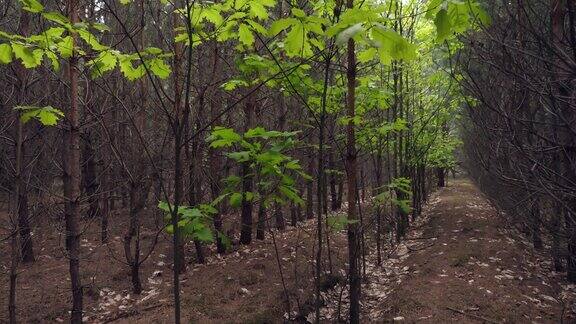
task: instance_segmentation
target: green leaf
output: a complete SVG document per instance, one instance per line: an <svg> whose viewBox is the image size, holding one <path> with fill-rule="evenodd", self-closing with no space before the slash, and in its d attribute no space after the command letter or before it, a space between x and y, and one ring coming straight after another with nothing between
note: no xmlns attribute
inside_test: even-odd
<svg viewBox="0 0 576 324"><path fill-rule="evenodd" d="M219 11L213 8L204 8L202 12L202 16L207 20L213 23L216 27L223 23L223 19Z"/></svg>
<svg viewBox="0 0 576 324"><path fill-rule="evenodd" d="M372 47L369 48L363 51L358 54L358 62L363 63L369 62L369 61L373 60L377 52L377 49Z"/></svg>
<svg viewBox="0 0 576 324"><path fill-rule="evenodd" d="M21 44L13 43L12 46L13 52L15 57L20 59L26 68L34 68L40 65L42 62L43 51L39 49L33 50L26 46Z"/></svg>
<svg viewBox="0 0 576 324"><path fill-rule="evenodd" d="M284 19L280 19L273 22L268 32L269 36L274 36L281 32L285 30L289 27L296 24L300 24L300 23L297 19L293 18L288 18Z"/></svg>
<svg viewBox="0 0 576 324"><path fill-rule="evenodd" d="M249 85L246 81L242 80L231 80L221 85L221 87L225 89L227 91L231 91L235 89L240 86L247 86Z"/></svg>
<svg viewBox="0 0 576 324"><path fill-rule="evenodd" d="M109 49L108 48L108 47L103 45L99 42L97 37L85 29L82 29L78 30L78 33L83 40L88 44L90 45L92 49L96 51L101 51Z"/></svg>
<svg viewBox="0 0 576 324"><path fill-rule="evenodd" d="M73 39L71 36L67 36L62 39L62 41L56 44L57 49L60 54L62 58L67 59L71 57L73 53Z"/></svg>
<svg viewBox="0 0 576 324"><path fill-rule="evenodd" d="M258 18L262 20L264 20L268 19L268 13L265 7L260 3L256 1L252 1L250 5L250 11L249 9L250 15L251 17Z"/></svg>
<svg viewBox="0 0 576 324"><path fill-rule="evenodd" d="M50 60L53 68L55 72L59 71L60 67L60 63L58 58L55 53L54 53L51 51L46 51L45 53L46 55Z"/></svg>
<svg viewBox="0 0 576 324"><path fill-rule="evenodd" d="M479 3L475 3L471 4L471 11L472 15L475 20L476 24L479 25L486 27L490 25L491 25L491 18L487 13L481 6Z"/></svg>
<svg viewBox="0 0 576 324"><path fill-rule="evenodd" d="M170 212L170 210L168 206L168 203L164 201L159 201L158 206L158 208L166 212Z"/></svg>
<svg viewBox="0 0 576 324"><path fill-rule="evenodd" d="M35 0L20 0L23 6L22 9L34 13L38 13L42 11L43 11L44 7L39 1Z"/></svg>
<svg viewBox="0 0 576 324"><path fill-rule="evenodd" d="M229 199L230 206L234 208L240 207L242 203L242 197L243 197L241 193L236 192L232 194Z"/></svg>
<svg viewBox="0 0 576 324"><path fill-rule="evenodd" d="M471 23L470 14L470 7L468 3L464 3L450 2L448 9L448 14L453 31L457 33L462 33L469 29Z"/></svg>
<svg viewBox="0 0 576 324"><path fill-rule="evenodd" d="M376 44L379 50L381 62L384 64L390 64L392 60L412 60L416 58L416 46L408 42L406 39L396 32L382 25L377 25L372 34L376 42Z"/></svg>
<svg viewBox="0 0 576 324"><path fill-rule="evenodd" d="M331 228L337 231L339 231L345 229L348 224L353 224L358 222L358 220L349 220L346 215L340 215L336 216L331 216L326 218L327 225Z"/></svg>
<svg viewBox="0 0 576 324"><path fill-rule="evenodd" d="M451 34L451 26L447 11L446 9L441 9L437 14L434 23L436 27L437 32L437 36L436 41L438 42L442 42L446 40Z"/></svg>
<svg viewBox="0 0 576 324"><path fill-rule="evenodd" d="M442 4L444 3L444 0L429 0L428 3L425 16L427 19L431 19L434 18L436 13L442 8Z"/></svg>
<svg viewBox="0 0 576 324"><path fill-rule="evenodd" d="M204 242L209 243L214 241L214 237L209 227L204 226L194 231L193 236L196 239L202 242Z"/></svg>
<svg viewBox="0 0 576 324"><path fill-rule="evenodd" d="M110 31L110 26L109 28L106 24L100 23L93 23L92 26L95 29L101 32Z"/></svg>
<svg viewBox="0 0 576 324"><path fill-rule="evenodd" d="M297 8L292 8L291 13L296 17L302 18L306 17L306 13L301 9Z"/></svg>
<svg viewBox="0 0 576 324"><path fill-rule="evenodd" d="M246 162L250 160L250 152L248 151L238 151L240 152L236 152L228 153L227 156L232 159L238 162Z"/></svg>
<svg viewBox="0 0 576 324"><path fill-rule="evenodd" d="M42 13L42 16L46 19L55 23L65 26L70 25L70 22L68 18L58 12L45 12L47 13Z"/></svg>
<svg viewBox="0 0 576 324"><path fill-rule="evenodd" d="M252 20L246 20L245 22L249 24L252 28L252 30L258 33L263 35L267 35L268 33L268 32L265 27L264 27L260 24Z"/></svg>
<svg viewBox="0 0 576 324"><path fill-rule="evenodd" d="M338 45L342 45L348 41L349 39L354 37L355 35L364 30L363 24L362 23L358 23L356 24L351 26L345 29L341 32L338 35L336 39L336 44Z"/></svg>
<svg viewBox="0 0 576 324"><path fill-rule="evenodd" d="M0 64L7 64L11 63L13 59L13 55L12 48L10 44L4 43L0 45Z"/></svg>
<svg viewBox="0 0 576 324"><path fill-rule="evenodd" d="M312 51L306 35L304 27L302 23L296 23L287 34L285 40L285 49L288 56L308 56L312 54Z"/></svg>
<svg viewBox="0 0 576 324"><path fill-rule="evenodd" d="M148 67L152 73L161 79L167 79L171 72L171 70L170 66L166 64L164 60L157 58L147 61Z"/></svg>
<svg viewBox="0 0 576 324"><path fill-rule="evenodd" d="M211 142L210 147L214 148L225 147L229 147L234 144L241 140L241 136L234 131L233 129L229 128L220 127L216 127L211 133L207 141Z"/></svg>
<svg viewBox="0 0 576 324"><path fill-rule="evenodd" d="M32 118L36 119L45 126L52 126L56 125L59 119L64 116L63 112L51 106L40 107L34 106L18 106L13 109L22 111L20 118L22 123L26 123Z"/></svg>
<svg viewBox="0 0 576 324"><path fill-rule="evenodd" d="M254 42L254 36L251 31L248 25L244 24L240 24L239 29L239 38L240 42L247 46L251 46Z"/></svg>
<svg viewBox="0 0 576 324"><path fill-rule="evenodd" d="M226 235L221 232L218 231L217 234L218 237L226 249L229 249L232 245L232 241Z"/></svg>
<svg viewBox="0 0 576 324"><path fill-rule="evenodd" d="M120 69L123 74L128 80L133 81L138 79L145 75L146 71L142 65L137 66L136 68L132 65L132 61L130 57L126 56L124 56L119 58L119 63Z"/></svg>
<svg viewBox="0 0 576 324"><path fill-rule="evenodd" d="M300 205L304 205L304 200L296 193L294 189L283 185L280 185L278 188L280 192L295 203L299 204Z"/></svg>
<svg viewBox="0 0 576 324"><path fill-rule="evenodd" d="M93 78L102 76L104 73L114 69L117 63L117 58L115 54L111 51L104 51L99 54L97 58L96 58L88 63L91 65L91 75Z"/></svg>
<svg viewBox="0 0 576 324"><path fill-rule="evenodd" d="M246 202L247 201L253 201L255 197L255 194L252 192L245 192L244 194Z"/></svg>
<svg viewBox="0 0 576 324"><path fill-rule="evenodd" d="M126 5L130 4L132 0L119 0L122 5Z"/></svg>

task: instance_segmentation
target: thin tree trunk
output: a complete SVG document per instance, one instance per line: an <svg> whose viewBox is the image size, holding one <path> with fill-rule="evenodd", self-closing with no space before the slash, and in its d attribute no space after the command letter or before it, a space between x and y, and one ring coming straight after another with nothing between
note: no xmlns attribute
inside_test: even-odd
<svg viewBox="0 0 576 324"><path fill-rule="evenodd" d="M314 217L313 206L313 184L312 180L305 180L306 182L306 208L305 206L306 219L311 219ZM314 168L314 160L312 156L308 156L308 172L309 174L313 174Z"/></svg>
<svg viewBox="0 0 576 324"><path fill-rule="evenodd" d="M280 230L285 230L286 226L286 222L284 216L282 206L279 204L275 204L274 212L275 224L277 229Z"/></svg>
<svg viewBox="0 0 576 324"><path fill-rule="evenodd" d="M8 311L10 324L17 324L16 303L16 295L17 273L17 269L19 260L18 241L18 236L16 230L17 224L15 219L11 219L12 224L14 229L10 242L11 250L11 255L9 291ZM17 207L14 208L12 218L13 218L16 211Z"/></svg>
<svg viewBox="0 0 576 324"><path fill-rule="evenodd" d="M252 192L253 182L253 178L250 174L250 167L249 162L244 162L241 166L242 189L243 197L241 205L241 230L240 243L245 245L250 244L252 237L252 226L253 220L252 216L253 202L246 200L245 193ZM252 118L253 120L255 93L249 96L244 107L245 119L245 131L247 131L251 128L253 123Z"/></svg>
<svg viewBox="0 0 576 324"><path fill-rule="evenodd" d="M360 242L357 212L356 207L356 196L357 182L356 177L357 169L356 160L355 127L353 122L355 114L356 65L355 42L351 37L347 45L347 86L346 109L347 117L349 121L346 128L347 142L347 153L346 157L348 186L347 190L348 212L348 243L349 265L349 293L350 299L349 320L351 324L356 324L360 322L360 306L361 286L359 268L359 254ZM353 0L347 0L347 6L349 9L353 8Z"/></svg>
<svg viewBox="0 0 576 324"><path fill-rule="evenodd" d="M17 209L15 211L18 215L18 225L14 227L17 228L20 236L20 257L23 263L33 262L35 259L34 255L29 216L28 199L28 191L24 179L25 152L24 141L26 134L26 126L18 120L16 123L16 138L15 155L16 159L14 185L15 183L16 205ZM26 102L26 96L29 72L21 63L17 63L15 69L19 82L18 96L19 104ZM20 35L28 35L30 32L30 16L27 12L22 12L19 23L18 29Z"/></svg>
<svg viewBox="0 0 576 324"><path fill-rule="evenodd" d="M262 201L259 205L258 214L258 222L257 227L256 238L259 240L264 240L265 238L265 230L266 224L265 226L266 218L266 209Z"/></svg>
<svg viewBox="0 0 576 324"><path fill-rule="evenodd" d="M333 149L331 149L329 154L328 155L328 167L331 171L329 176L329 180L331 207L331 211L335 211L339 209L338 203L338 199L336 189L336 176L335 171L334 154Z"/></svg>
<svg viewBox="0 0 576 324"><path fill-rule="evenodd" d="M80 114L80 108L78 102L78 79L77 64L78 58L77 53L73 53L69 61L68 67L70 96L70 106L67 116L67 127L64 148L63 160L64 168L64 182L65 212L66 246L68 254L70 278L72 293L72 307L70 321L74 324L82 322L83 308L83 297L79 263L80 261L80 195L81 179L80 132L79 128ZM76 0L68 0L68 11L70 22L74 24L78 22L77 15L77 4ZM73 43L76 39L76 35L73 35Z"/></svg>

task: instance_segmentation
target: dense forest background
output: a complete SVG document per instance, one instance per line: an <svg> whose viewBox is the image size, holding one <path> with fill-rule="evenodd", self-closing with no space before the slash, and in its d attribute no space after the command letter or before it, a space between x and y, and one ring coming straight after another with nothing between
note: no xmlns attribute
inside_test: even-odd
<svg viewBox="0 0 576 324"><path fill-rule="evenodd" d="M367 258L380 266L405 237L411 224L417 222L430 193L446 184L449 174L468 174L496 206L509 225L518 229L552 260L554 272L565 272L566 281L576 283L576 5L570 0L465 1L451 0L320 0L316 1L270 0L173 1L167 0L19 0L0 0L0 173L1 265L6 272L4 309L11 324L33 318L35 310L26 303L69 304L71 323L86 321L86 299L101 293L95 276L115 277L114 282L137 295L148 292L160 262L172 271L169 321L181 322L182 282L194 263L205 265L237 252L240 246L271 245L273 253L265 256L275 268L273 284L281 285L282 294L262 298L280 299L286 320L322 320L323 292L340 281L346 288L345 319L355 324L361 320L362 276L366 274ZM60 282L66 297L35 301L31 269ZM282 250L297 255L301 244L305 263L286 269ZM211 279L226 286L226 276Z"/></svg>

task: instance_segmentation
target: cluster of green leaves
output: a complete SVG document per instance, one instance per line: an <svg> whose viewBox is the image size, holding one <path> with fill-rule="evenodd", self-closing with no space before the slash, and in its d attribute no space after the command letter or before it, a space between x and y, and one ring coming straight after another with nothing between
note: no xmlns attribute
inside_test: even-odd
<svg viewBox="0 0 576 324"><path fill-rule="evenodd" d="M382 187L376 189L380 192L374 196L374 200L377 205L386 205L391 203L401 210L404 214L408 214L411 210L411 199L412 195L411 180L405 177L399 177L393 179L390 183Z"/></svg>
<svg viewBox="0 0 576 324"><path fill-rule="evenodd" d="M328 227L335 231L340 231L346 229L348 225L357 223L360 221L355 219L354 220L348 219L347 214L341 213L343 214L338 214L330 216L327 217L326 220Z"/></svg>
<svg viewBox="0 0 576 324"><path fill-rule="evenodd" d="M344 12L337 23L329 28L326 33L330 37L336 36L336 43L342 45L346 43L352 37L362 50L358 55L358 61L362 63L368 62L378 57L381 63L388 65L393 61L398 60L409 61L415 59L417 55L416 46L407 40L400 34L386 25L391 21L384 13L389 9L384 4L372 3L367 3L363 6L358 8L349 9Z"/></svg>
<svg viewBox="0 0 576 324"><path fill-rule="evenodd" d="M295 138L298 132L288 132L270 131L260 127L250 129L243 134L238 134L232 128L215 127L207 140L210 142L210 147L215 148L229 149L225 156L238 163L248 164L251 172L245 176L257 179L255 191L251 192L243 192L241 188L242 178L235 176L231 176L225 179L226 189L223 195L229 198L229 202L232 207L239 207L243 200L250 201L259 201L268 207L273 202L284 204L290 201L299 204L305 203L300 196L296 187L296 177L311 179L302 169L298 161L285 153L294 147L297 142Z"/></svg>
<svg viewBox="0 0 576 324"><path fill-rule="evenodd" d="M181 234L189 238L203 242L213 242L215 236L211 228L212 216L218 213L212 204L201 204L200 206L194 207L184 205L178 206L178 229ZM166 213L165 219L166 225L165 229L167 233L172 234L174 233L174 228L172 224L172 212L176 206L170 205L164 201L160 201L157 207ZM225 245L229 245L230 243L229 239L222 233L215 232Z"/></svg>
<svg viewBox="0 0 576 324"><path fill-rule="evenodd" d="M284 51L288 57L310 57L313 53L313 48L320 50L324 49L324 43L319 39L324 33L324 29L329 25L329 21L325 18L313 15L307 15L306 12L298 8L291 8L291 17L276 20L271 26L268 32L269 36L274 37L281 33L285 34L284 38L276 43L276 46Z"/></svg>
<svg viewBox="0 0 576 324"><path fill-rule="evenodd" d="M437 32L436 41L442 42L453 37L456 34L463 33L471 28L475 28L483 26L487 26L491 23L491 19L478 2L474 1L446 0L431 0L428 4L426 18L433 19Z"/></svg>
<svg viewBox="0 0 576 324"><path fill-rule="evenodd" d="M177 10L189 23L191 30L187 27L177 27L176 32L177 32L176 41L186 43L187 45L196 46L201 43L204 39L212 38L222 42L233 40L237 41L236 49L240 51L245 51L253 47L256 38L254 34L267 35L267 30L262 24L270 18L268 11L276 5L276 0L227 0L217 3L196 3L188 8L182 8ZM208 29L206 23L208 23L214 28Z"/></svg>
<svg viewBox="0 0 576 324"><path fill-rule="evenodd" d="M167 78L170 73L170 67L166 64L165 59L171 56L171 53L165 53L160 49L152 47L144 49L138 53L122 53L102 44L93 32L102 33L110 30L107 25L100 23L90 23L81 22L72 24L68 18L57 12L45 11L43 5L36 0L20 0L24 10L37 14L45 20L50 27L38 34L26 37L21 35L7 33L0 30L0 64L9 64L15 59L19 59L25 68L35 68L41 65L45 56L50 61L52 68L57 72L60 68L60 59L69 59L74 55L78 57L84 57L93 77L98 77L118 66L125 77L132 81L141 77L146 73L144 64L152 74L162 79ZM83 43L73 41L76 34Z"/></svg>
<svg viewBox="0 0 576 324"><path fill-rule="evenodd" d="M143 77L146 73L146 69L152 74L161 79L167 79L171 72L171 68L164 60L173 55L170 53L164 53L161 49L154 47L148 47L137 53L125 54L113 49L108 48L99 52L98 56L87 63L90 68L92 77L98 77L109 71L113 70L118 65L121 72L128 80L133 81Z"/></svg>
<svg viewBox="0 0 576 324"><path fill-rule="evenodd" d="M227 91L232 91L239 88L249 88L265 82L267 87L280 89L284 90L293 88L300 93L306 93L306 87L313 83L309 73L310 65L287 61L278 62L268 57L252 53L239 56L236 63L239 73L236 77L230 79L220 86ZM284 94L289 95L290 91L285 91Z"/></svg>
<svg viewBox="0 0 576 324"><path fill-rule="evenodd" d="M42 125L47 126L55 126L61 117L65 116L63 112L51 106L38 107L36 106L18 106L13 109L20 111L20 119L22 123L27 123L29 120L34 119L38 120Z"/></svg>
<svg viewBox="0 0 576 324"><path fill-rule="evenodd" d="M453 135L449 134L444 134L434 141L429 150L426 159L428 164L432 167L447 168L453 168L456 164L456 159L454 154L456 149L462 144L461 140L457 137Z"/></svg>

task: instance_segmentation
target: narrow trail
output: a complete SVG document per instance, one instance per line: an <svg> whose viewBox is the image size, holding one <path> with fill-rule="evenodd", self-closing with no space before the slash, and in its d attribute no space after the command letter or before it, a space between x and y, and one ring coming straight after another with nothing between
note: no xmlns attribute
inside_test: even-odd
<svg viewBox="0 0 576 324"><path fill-rule="evenodd" d="M385 318L408 322L431 323L455 322L460 323L568 323L576 321L571 312L574 306L561 299L560 293L567 288L573 292L573 287L564 283L561 275L552 272L549 259L541 256L525 241L508 228L487 200L469 180L459 179L451 182L431 197L424 214L429 220L412 231L417 234L408 239L408 254L402 257L398 268L409 269L387 297L385 304Z"/></svg>

